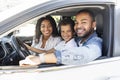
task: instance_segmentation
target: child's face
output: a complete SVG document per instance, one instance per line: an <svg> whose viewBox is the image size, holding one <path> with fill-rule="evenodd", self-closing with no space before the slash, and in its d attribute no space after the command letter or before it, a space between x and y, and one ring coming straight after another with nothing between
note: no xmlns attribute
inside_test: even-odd
<svg viewBox="0 0 120 80"><path fill-rule="evenodd" d="M70 27L70 25L62 25L61 28L61 35L65 42L67 42L73 37L73 33Z"/></svg>

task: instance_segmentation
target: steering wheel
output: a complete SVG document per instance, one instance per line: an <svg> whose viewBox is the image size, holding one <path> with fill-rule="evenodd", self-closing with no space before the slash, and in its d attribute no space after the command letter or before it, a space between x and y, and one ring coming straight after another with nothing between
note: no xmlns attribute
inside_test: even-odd
<svg viewBox="0 0 120 80"><path fill-rule="evenodd" d="M11 42L17 53L19 54L21 58L26 59L24 58L31 54L28 49L23 43L21 40L14 36L11 36Z"/></svg>

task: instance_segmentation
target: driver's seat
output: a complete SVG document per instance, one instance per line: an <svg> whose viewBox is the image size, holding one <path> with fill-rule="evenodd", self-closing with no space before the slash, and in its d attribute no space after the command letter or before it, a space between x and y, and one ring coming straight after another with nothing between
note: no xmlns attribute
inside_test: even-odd
<svg viewBox="0 0 120 80"><path fill-rule="evenodd" d="M105 32L103 32L104 27L103 26L103 15L99 13L98 15L97 13L95 20L96 18L96 31L99 37L101 37L103 39L102 50L102 57L107 57L108 49L108 43L106 38L108 37L105 36Z"/></svg>

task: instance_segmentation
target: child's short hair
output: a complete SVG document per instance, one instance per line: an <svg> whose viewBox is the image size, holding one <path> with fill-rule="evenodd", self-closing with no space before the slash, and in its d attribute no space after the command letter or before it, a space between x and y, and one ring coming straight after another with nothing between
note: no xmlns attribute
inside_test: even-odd
<svg viewBox="0 0 120 80"><path fill-rule="evenodd" d="M75 32L74 29L75 24L73 20L69 18L68 18L61 20L58 25L59 27L59 32L61 36L61 26L66 25L70 25L70 27L73 33Z"/></svg>

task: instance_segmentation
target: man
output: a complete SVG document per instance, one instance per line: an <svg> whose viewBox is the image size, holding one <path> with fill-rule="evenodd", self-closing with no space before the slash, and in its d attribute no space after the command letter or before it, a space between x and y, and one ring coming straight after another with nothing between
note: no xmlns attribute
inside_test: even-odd
<svg viewBox="0 0 120 80"><path fill-rule="evenodd" d="M86 9L79 11L76 15L75 27L74 28L77 35L76 41L78 45L78 47L74 47L67 49L66 49L61 52L59 51L55 51L55 53L41 54L39 55L41 56L31 56L33 55L28 56L25 60L20 61L20 66L24 66L29 65L29 66L38 65L42 63L49 63L66 64L73 64L77 65L85 63L92 61L101 56L102 50L102 39L98 37L97 36L96 31L95 33L96 24L94 16L94 14L90 11Z"/></svg>

